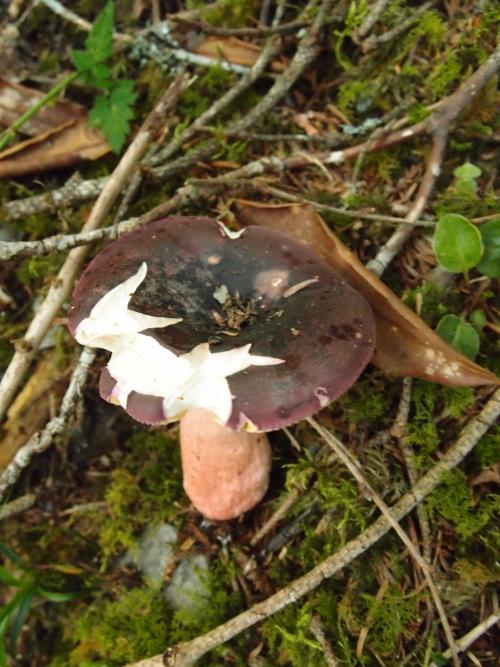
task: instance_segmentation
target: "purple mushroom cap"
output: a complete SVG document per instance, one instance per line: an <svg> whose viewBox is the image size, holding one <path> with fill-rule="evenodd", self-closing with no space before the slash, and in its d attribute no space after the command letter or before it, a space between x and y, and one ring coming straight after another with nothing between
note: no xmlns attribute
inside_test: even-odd
<svg viewBox="0 0 500 667"><path fill-rule="evenodd" d="M277 231L254 226L246 228L240 238L230 238L218 221L200 217L171 217L145 225L113 242L95 257L83 274L75 288L69 313L69 328L73 334L80 322L89 315L94 305L110 290L134 274L143 262L147 263L148 273L130 301L129 308L149 315L182 318L182 322L162 329L143 331L177 354L189 353L197 344L209 342L211 352L224 351L252 343L251 353L284 359L281 365L252 366L227 378L233 399L232 412L226 425L237 430L250 420L261 432L285 427L313 414L343 393L354 383L372 356L375 342L374 318L366 300L309 248ZM142 423L160 423L166 421L161 398L131 392L126 412ZM110 398L115 382L106 367L101 374L100 393L104 399Z"/></svg>

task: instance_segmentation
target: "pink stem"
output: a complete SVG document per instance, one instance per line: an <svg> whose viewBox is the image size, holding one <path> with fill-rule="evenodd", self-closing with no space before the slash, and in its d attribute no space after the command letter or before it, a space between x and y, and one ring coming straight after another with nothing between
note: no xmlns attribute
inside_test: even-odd
<svg viewBox="0 0 500 667"><path fill-rule="evenodd" d="M250 433L243 431L234 431L219 422L213 413L202 408L190 409L180 421L180 439L184 489L197 510L211 520L226 520L233 519L254 507L264 496L268 487L271 464L271 449L267 436L263 433Z"/></svg>

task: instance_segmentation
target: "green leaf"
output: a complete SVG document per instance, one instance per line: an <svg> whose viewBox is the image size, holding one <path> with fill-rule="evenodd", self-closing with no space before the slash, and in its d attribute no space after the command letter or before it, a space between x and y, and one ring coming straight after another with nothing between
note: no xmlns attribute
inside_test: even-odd
<svg viewBox="0 0 500 667"><path fill-rule="evenodd" d="M453 314L449 314L440 319L435 332L455 349L471 359L475 358L479 350L480 344L480 338L475 328L471 325L465 322L459 317Z"/></svg>
<svg viewBox="0 0 500 667"><path fill-rule="evenodd" d="M82 75L86 74L92 68L93 62L91 54L84 50L77 50L73 49L71 52L71 58L76 69L79 74Z"/></svg>
<svg viewBox="0 0 500 667"><path fill-rule="evenodd" d="M86 50L90 55L93 63L98 63L106 60L113 54L113 35L114 5L112 0L109 0L96 19L88 36L85 42Z"/></svg>
<svg viewBox="0 0 500 667"><path fill-rule="evenodd" d="M0 566L0 582L13 587L17 587L21 586L24 582L22 580L18 579L9 573L4 567Z"/></svg>
<svg viewBox="0 0 500 667"><path fill-rule="evenodd" d="M469 318L470 322L475 328L478 332L482 331L485 326L487 322L487 318L485 312L481 309L476 309L470 313Z"/></svg>
<svg viewBox="0 0 500 667"><path fill-rule="evenodd" d="M483 245L479 230L463 216L449 213L442 216L437 222L433 241L435 254L440 264L449 271L454 272L466 271L476 265L480 261L483 251Z"/></svg>
<svg viewBox="0 0 500 667"><path fill-rule="evenodd" d="M482 172L480 168L475 165L467 162L462 165L454 170L453 174L457 179L470 180L476 179L480 176Z"/></svg>
<svg viewBox="0 0 500 667"><path fill-rule="evenodd" d="M95 101L94 106L89 115L89 121L92 126L96 126L100 128L105 136L113 151L118 153L123 145L130 128L130 121L133 117L132 105L136 98L136 93L133 92L134 83L129 80L124 80L118 82L108 95L99 95Z"/></svg>
<svg viewBox="0 0 500 667"><path fill-rule="evenodd" d="M41 597L49 601L54 602L65 602L73 600L77 598L80 594L73 592L60 592L50 591L40 588L38 588L36 592Z"/></svg>
<svg viewBox="0 0 500 667"><path fill-rule="evenodd" d="M463 179L458 179L454 186L454 191L459 194L466 195L475 195L477 192L477 184L475 180Z"/></svg>
<svg viewBox="0 0 500 667"><path fill-rule="evenodd" d="M480 262L477 266L478 271L487 276L494 278L500 278L500 218L481 225L479 229L484 248L484 252Z"/></svg>

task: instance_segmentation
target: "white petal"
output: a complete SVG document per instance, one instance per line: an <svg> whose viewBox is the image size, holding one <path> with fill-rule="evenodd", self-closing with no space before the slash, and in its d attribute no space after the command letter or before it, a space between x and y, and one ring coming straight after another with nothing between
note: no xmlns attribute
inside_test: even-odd
<svg viewBox="0 0 500 667"><path fill-rule="evenodd" d="M116 395L120 396L122 387L144 394L162 397L169 396L179 391L179 387L184 386L188 381L192 371L187 363L152 338L138 333L123 348L113 353L108 364L109 372L119 386Z"/></svg>
<svg viewBox="0 0 500 667"><path fill-rule="evenodd" d="M227 380L223 378L199 374L178 396L164 400L164 410L168 420L173 420L180 419L187 410L193 408L204 408L213 412L223 423L227 422L231 414L232 408L232 397Z"/></svg>
<svg viewBox="0 0 500 667"><path fill-rule="evenodd" d="M223 352L210 353L208 343L204 343L197 346L190 352L182 356L195 368L198 367L204 373L221 377L226 377L232 375L245 369L252 365L273 365L283 363L284 360L271 357L252 355L250 353L251 344Z"/></svg>
<svg viewBox="0 0 500 667"><path fill-rule="evenodd" d="M132 295L145 278L147 271L147 265L144 261L135 274L106 293L94 306L89 316L81 321L75 332L75 338L82 344L114 351L121 342L116 339L125 335L136 334L149 328L161 328L178 323L182 319L151 316L128 309L128 304Z"/></svg>

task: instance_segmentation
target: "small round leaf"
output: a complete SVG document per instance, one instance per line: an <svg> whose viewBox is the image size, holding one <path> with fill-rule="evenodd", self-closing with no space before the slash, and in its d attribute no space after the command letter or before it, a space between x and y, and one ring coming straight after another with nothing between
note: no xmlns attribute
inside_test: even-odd
<svg viewBox="0 0 500 667"><path fill-rule="evenodd" d="M462 165L454 170L454 176L459 179L468 180L477 179L482 173L480 168L475 165L467 162Z"/></svg>
<svg viewBox="0 0 500 667"><path fill-rule="evenodd" d="M483 245L479 230L463 216L449 213L442 216L436 226L433 243L436 256L440 264L450 272L463 272L477 265L481 258L483 251Z"/></svg>
<svg viewBox="0 0 500 667"><path fill-rule="evenodd" d="M484 252L477 268L482 274L493 278L500 278L500 217L480 226L480 232L484 248Z"/></svg>
<svg viewBox="0 0 500 667"><path fill-rule="evenodd" d="M447 314L439 322L436 329L436 333L455 349L471 359L475 358L479 350L480 344L480 339L476 330L472 325L465 322L459 317L452 314Z"/></svg>

